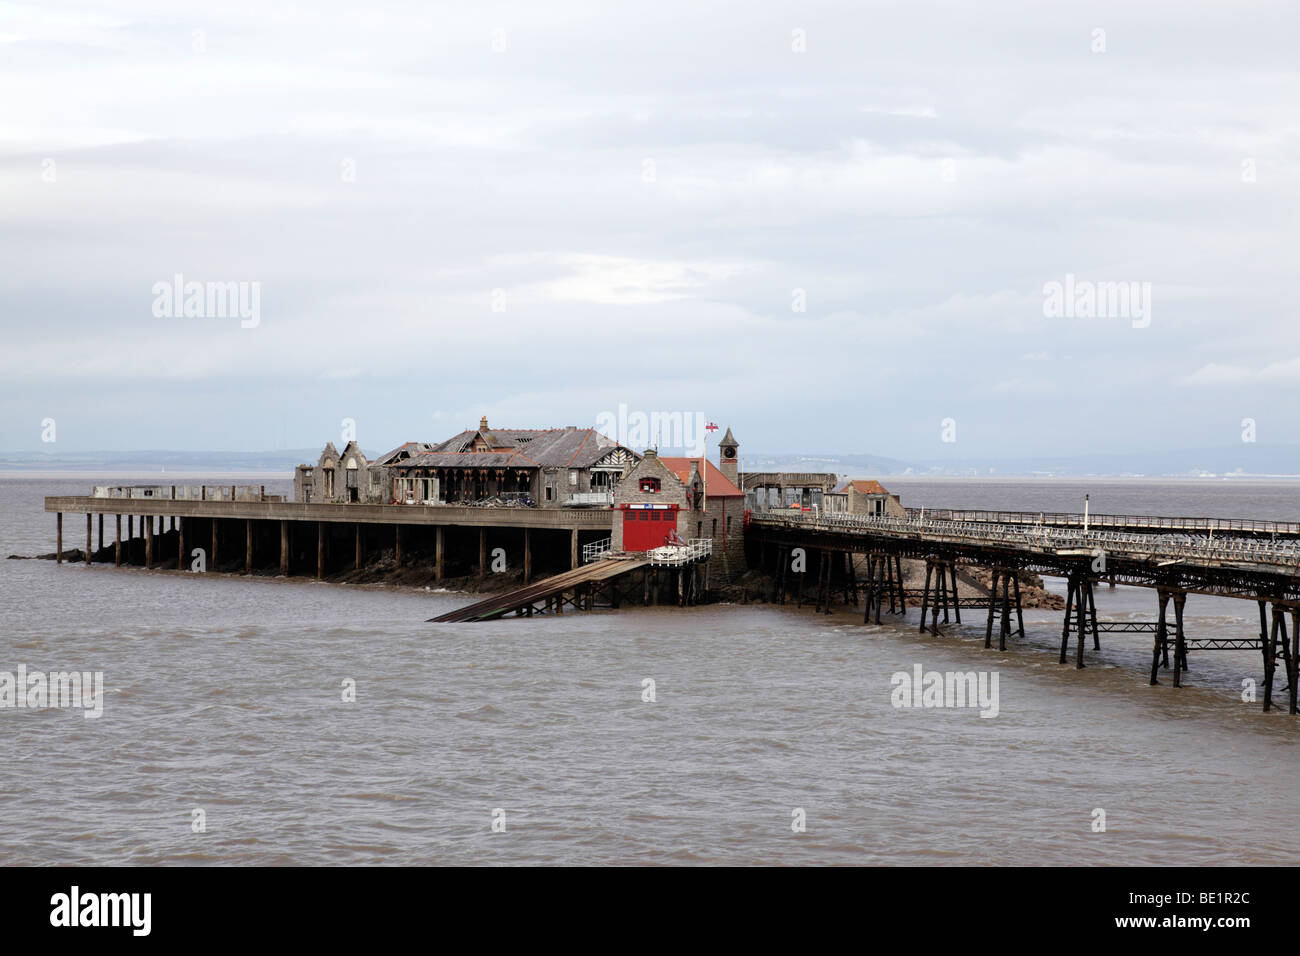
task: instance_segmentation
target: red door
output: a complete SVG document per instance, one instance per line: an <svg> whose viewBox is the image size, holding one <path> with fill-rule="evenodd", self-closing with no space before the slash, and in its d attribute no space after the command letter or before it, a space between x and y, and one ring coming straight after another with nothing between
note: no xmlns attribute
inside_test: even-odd
<svg viewBox="0 0 1300 956"><path fill-rule="evenodd" d="M662 546L676 527L677 508L664 509L623 509L623 550L631 552L650 550Z"/></svg>

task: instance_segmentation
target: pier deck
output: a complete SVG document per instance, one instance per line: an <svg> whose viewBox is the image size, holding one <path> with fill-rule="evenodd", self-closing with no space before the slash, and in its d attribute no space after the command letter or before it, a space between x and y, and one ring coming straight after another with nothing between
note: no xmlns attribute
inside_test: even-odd
<svg viewBox="0 0 1300 956"><path fill-rule="evenodd" d="M51 513L91 514L118 514L258 520L277 520L346 523L529 528L560 530L611 530L614 512L609 509L544 509L517 507L489 507L312 503L287 502L276 500L197 500L158 498L108 498L88 496L50 496L45 498L44 511Z"/></svg>
<svg viewBox="0 0 1300 956"><path fill-rule="evenodd" d="M1082 530L1083 515L1056 527L1039 521L1002 523L934 517L928 508L922 520L919 509L905 518L843 514L773 513L752 515L750 528L760 560L773 570L777 595L784 604L787 578L797 578L799 604L804 602L804 579L811 564L816 576L816 609L829 613L833 593L839 588L855 607L859 589L866 591L865 624L874 613L878 624L886 600L891 613L905 613L910 590L903 587L901 559L923 560L927 568L922 593L920 631L939 635L938 618L969 605L958 595L956 567L979 566L994 572L985 628L985 648L991 647L995 621L1000 620L999 649L1004 651L1010 635L1025 636L1018 578L1025 573L1062 577L1068 584L1059 660L1064 665L1072 631L1077 639L1075 667L1084 668L1086 636L1090 633L1093 650L1100 650L1099 633L1154 633L1150 682L1157 685L1160 666L1169 667L1169 651L1173 649L1172 684L1180 686L1189 650L1258 650L1264 659L1263 709L1271 708L1276 668L1284 667L1291 714L1300 712L1300 541L1288 536L1252 532L1243 525L1282 527L1274 522L1241 523L1244 534L1208 536L1215 519L1182 519L1184 528L1142 532L1109 528ZM1194 640L1184 632L1184 607L1188 594L1206 594L1256 601L1259 615L1259 635ZM1100 580L1152 589L1157 597L1158 619L1154 622L1099 622L1093 589ZM851 558L855 554L867 555L868 576L859 583ZM1185 534L1195 523L1206 530L1206 537Z"/></svg>

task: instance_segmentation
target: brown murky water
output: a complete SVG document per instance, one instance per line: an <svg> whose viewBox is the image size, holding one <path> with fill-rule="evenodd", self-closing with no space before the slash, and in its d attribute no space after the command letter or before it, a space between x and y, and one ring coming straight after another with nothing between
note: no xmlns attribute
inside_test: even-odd
<svg viewBox="0 0 1300 956"><path fill-rule="evenodd" d="M1084 672L1057 665L1058 613L1027 611L1028 638L1003 653L983 650L981 622L937 639L916 634L916 621L863 627L856 616L754 606L600 612L467 625L428 625L423 620L465 599L451 594L0 560L0 671L103 670L106 700L99 720L69 709L0 709L0 861L7 863L725 863L1188 864L1292 862L1300 840L1284 823L1300 809L1294 786L1300 719L1241 702L1241 680L1261 676L1256 654L1193 653L1187 687L1146 687L1147 635L1103 637L1103 650ZM1086 482L1095 510L1298 518L1294 485L1283 483ZM894 708L890 676L920 664L925 671L997 672L998 715L986 720L971 708ZM1074 508L1072 483L893 482L909 505ZM0 554L52 551L54 521L40 510L45 494L79 493L95 480L0 480ZM1187 607L1192 633L1253 634L1253 603L1191 597ZM1102 588L1097 599L1106 619L1149 619L1155 600L1146 591ZM1096 807L1106 810L1106 833L1090 830ZM206 833L193 832L193 810L204 810ZM806 816L806 833L791 832L796 808ZM346 680L356 681L356 702L341 700ZM491 829L496 809L504 810L505 832ZM642 700L646 678L654 680L655 702Z"/></svg>

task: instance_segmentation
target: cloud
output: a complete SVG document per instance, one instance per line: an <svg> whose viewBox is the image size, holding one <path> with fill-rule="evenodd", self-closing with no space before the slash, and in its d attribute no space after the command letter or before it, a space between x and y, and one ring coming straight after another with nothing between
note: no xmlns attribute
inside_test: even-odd
<svg viewBox="0 0 1300 956"><path fill-rule="evenodd" d="M6 200L0 239L0 450L39 442L28 423L61 406L60 434L122 447L263 444L266 420L304 446L353 416L375 447L439 436L484 414L516 425L583 423L617 402L727 414L749 447L851 450L904 457L932 450L934 422L961 408L964 446L1048 418L1054 426L1023 433L1024 452L1141 442L1159 426L1213 420L1225 385L1250 393L1300 382L1292 232L1300 212L1294 107L1300 88L1285 4L1195 5L1195 16L1108 6L1108 53L1089 52L1091 26L1067 5L933 3L864 10L818 1L800 8L808 52L792 53L788 10L761 2L736 13L675 0L614 10L593 0L495 6L319 3L304 13L233 0L196 18L165 0L108 0L93 13L7 3L0 71L0 188ZM1041 285L1064 276L1151 281L1158 301L1151 327L1043 318ZM150 285L178 273L201 281L261 283L261 325L152 317ZM1188 386L1172 408L1167 383Z"/></svg>
<svg viewBox="0 0 1300 956"><path fill-rule="evenodd" d="M1270 363L1256 370L1243 365L1209 363L1203 366L1180 380L1181 384L1196 386L1215 386L1253 384L1284 385L1294 388L1300 388L1300 357Z"/></svg>

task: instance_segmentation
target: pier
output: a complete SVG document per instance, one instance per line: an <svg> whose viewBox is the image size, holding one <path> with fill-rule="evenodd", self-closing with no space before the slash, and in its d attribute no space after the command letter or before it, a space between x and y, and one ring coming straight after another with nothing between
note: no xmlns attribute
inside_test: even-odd
<svg viewBox="0 0 1300 956"><path fill-rule="evenodd" d="M994 571L992 595L986 599L985 648L992 646L994 624L998 625L998 647L1005 651L1010 635L1025 636L1018 578L1022 572L1065 578L1068 587L1058 662L1066 664L1072 634L1076 668L1085 667L1085 644L1100 650L1100 633L1152 633L1151 685L1156 685L1161 667L1168 668L1173 650L1172 683L1178 688L1191 650L1252 650L1263 656L1263 710L1272 708L1276 668L1284 668L1290 713L1296 714L1300 669L1300 540L1284 534L1273 537L1281 522L1232 522L1241 533L1231 536L1213 519L1143 519L1148 531L1104 530L1084 530L1084 515L1053 525L1042 521L998 523L988 520L958 520L917 509L905 517L768 512L750 516L750 555L774 575L774 600L785 604L788 586L794 582L802 606L809 567L815 576L813 607L828 614L835 594L856 607L858 590L865 591L864 624L874 615L878 623L886 599L891 613L905 615L909 597L915 607L918 595L902 588L901 558L925 561L927 578L919 596L920 631L940 635L938 619L969 605L958 595L956 568L975 565ZM1188 595L1217 595L1256 602L1259 614L1259 633L1235 638L1198 639L1184 632L1184 610ZM1150 622L1099 622L1093 590L1101 580L1153 590L1158 617ZM866 555L869 572L865 581L857 581L852 557ZM797 574L791 571L795 549L803 549ZM1186 536L1192 526L1205 530L1205 538ZM1259 525L1274 525L1265 541Z"/></svg>
<svg viewBox="0 0 1300 956"><path fill-rule="evenodd" d="M1192 517L1146 516L1049 512L1033 512L906 508L908 518L953 521L1005 526L1062 528L1082 530L1106 530L1153 534L1172 534L1203 538L1266 538L1270 540L1300 539L1300 523L1245 519L1227 519Z"/></svg>
<svg viewBox="0 0 1300 956"><path fill-rule="evenodd" d="M396 569L416 565L433 580L509 569L520 586L433 619L439 622L475 621L642 603L690 605L708 597L710 560L737 530L743 534L741 567L723 562L722 573L758 567L770 574L772 602L806 604L828 614L836 603L862 609L864 623L919 610L918 630L940 637L943 624L962 622L962 610L983 616L986 649L1025 636L1020 579L1027 574L1060 577L1067 583L1058 662L1082 668L1104 634L1151 635L1150 684L1157 685L1163 668L1179 688L1192 651L1247 650L1262 655L1263 708L1271 709L1275 692L1285 692L1290 713L1300 712L1300 523L1234 519L902 508L871 514L786 508L744 513L734 532L724 506L710 525L714 537L683 538L675 528L706 525L688 492L680 503L657 504L662 486L674 482L673 471L649 451L634 471L637 493L650 501L588 507L527 507L496 499L471 504L290 502L253 485L99 487L93 495L47 497L44 510L56 514L56 557L64 560L64 516L85 515L85 563L106 558L104 518L111 517L112 563L207 572L314 576L318 579L382 562ZM1190 595L1212 595L1256 602L1259 633L1209 639L1185 632L1185 606ZM1101 583L1137 586L1154 592L1153 618L1145 621L1101 621L1094 592ZM984 568L992 575L988 594L961 593L958 571L965 568ZM905 587L902 560L925 563L924 587ZM818 476L797 476L801 489Z"/></svg>
<svg viewBox="0 0 1300 956"><path fill-rule="evenodd" d="M45 499L45 510L56 514L56 561L63 563L65 514L85 514L86 536L82 560L89 565L96 554L105 556L104 517L112 517L112 564L215 573L303 575L319 578L344 570L360 571L381 556L391 554L395 569L432 558L434 582L456 573L484 578L495 568L519 573L523 586L436 618L438 622L491 620L507 614L561 613L566 605L581 611L630 603L688 605L698 603L708 590L707 563L714 553L711 539L689 539L643 551L623 552L612 550L613 509L544 509L517 507L390 505L286 502L256 486L143 486L99 489L90 496L52 496ZM640 570L638 585L628 589L625 578ZM94 547L95 518L98 522L98 548ZM550 575L534 582L538 571Z"/></svg>
<svg viewBox="0 0 1300 956"><path fill-rule="evenodd" d="M542 509L445 505L434 507L383 504L292 503L263 493L261 486L219 486L146 486L130 489L130 493L46 497L44 510L56 514L56 552L59 563L64 559L64 515L84 513L86 533L83 560L89 565L95 552L104 552L104 517L111 518L113 564L193 569L197 560L205 572L276 570L280 575L311 574L318 578L349 567L358 571L382 551L392 551L397 568L416 555L433 557L435 582L454 573L487 575L494 551L501 550L510 569L521 569L525 583L532 580L535 562L546 569L578 568L583 545L611 536L612 510ZM91 532L98 517L99 546L96 550Z"/></svg>

